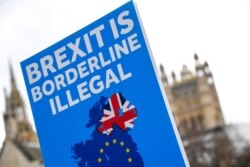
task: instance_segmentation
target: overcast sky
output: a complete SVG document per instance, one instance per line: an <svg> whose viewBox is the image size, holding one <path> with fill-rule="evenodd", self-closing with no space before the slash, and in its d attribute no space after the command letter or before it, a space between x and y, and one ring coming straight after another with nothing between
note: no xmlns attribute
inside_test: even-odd
<svg viewBox="0 0 250 167"><path fill-rule="evenodd" d="M207 60L213 73L223 112L227 123L250 123L250 0L156 0L152 1L138 0L134 0L137 4L152 51L158 67L161 62L165 67L167 73L169 76L172 70L179 73L183 64L185 64L192 70L194 70L194 63L193 56L195 52L199 55L201 61ZM31 113L23 81L19 62L33 55L78 30L119 6L128 1L126 0L16 0L0 0L0 53L1 57L0 66L0 90L4 87L10 88L8 65L8 59L12 62L21 93L25 100L29 115L31 121L33 119ZM4 98L3 91L0 91L0 115L2 115L4 108ZM4 127L2 117L0 120L0 144L4 138Z"/></svg>

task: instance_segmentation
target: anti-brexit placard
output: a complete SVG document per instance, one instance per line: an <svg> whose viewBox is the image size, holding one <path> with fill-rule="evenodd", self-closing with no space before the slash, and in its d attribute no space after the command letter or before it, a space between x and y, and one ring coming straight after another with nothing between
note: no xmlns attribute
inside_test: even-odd
<svg viewBox="0 0 250 167"><path fill-rule="evenodd" d="M46 167L172 167L183 167L188 165L171 113L168 109L165 96L154 67L150 53L134 3L130 1L122 6L96 21L35 55L21 62L21 66L35 122L44 161Z"/></svg>

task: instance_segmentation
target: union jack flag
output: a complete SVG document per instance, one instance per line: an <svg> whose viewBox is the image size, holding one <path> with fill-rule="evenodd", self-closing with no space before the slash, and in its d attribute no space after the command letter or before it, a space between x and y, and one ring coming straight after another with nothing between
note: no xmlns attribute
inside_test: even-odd
<svg viewBox="0 0 250 167"><path fill-rule="evenodd" d="M111 134L113 130L113 126L116 125L120 128L125 131L128 128L133 128L134 124L134 121L137 117L137 110L134 105L133 105L120 94L122 93L114 93L108 100L108 104L104 105L103 108L103 115L101 119L100 120L101 124L98 128L98 131L104 134L109 135Z"/></svg>

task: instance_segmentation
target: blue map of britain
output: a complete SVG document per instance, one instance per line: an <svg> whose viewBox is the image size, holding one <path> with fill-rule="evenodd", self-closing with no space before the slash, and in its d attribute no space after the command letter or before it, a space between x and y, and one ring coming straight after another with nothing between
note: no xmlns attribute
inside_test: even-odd
<svg viewBox="0 0 250 167"><path fill-rule="evenodd" d="M134 124L134 120L137 119L138 112L134 105L124 98L121 93L114 93L110 98L102 97L99 99L89 111L89 121L86 126L88 128L93 127L92 138L84 142L75 143L72 147L72 157L76 162L79 167L143 167L144 165L143 160L141 156L138 151L137 145L133 140L131 135L129 134L129 130L133 128Z"/></svg>

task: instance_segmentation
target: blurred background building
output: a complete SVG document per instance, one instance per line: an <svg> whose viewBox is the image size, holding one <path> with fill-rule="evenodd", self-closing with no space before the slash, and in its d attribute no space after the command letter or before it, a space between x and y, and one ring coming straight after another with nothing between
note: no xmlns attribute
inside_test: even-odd
<svg viewBox="0 0 250 167"><path fill-rule="evenodd" d="M39 145L36 134L32 129L32 127L27 118L24 102L17 87L13 71L10 65L10 76L11 90L8 94L6 90L4 90L5 96L5 110L3 114L4 123L6 136L0 153L0 167L41 167L43 162L41 157Z"/></svg>
<svg viewBox="0 0 250 167"><path fill-rule="evenodd" d="M160 66L161 78L173 115L190 163L191 167L250 167L250 125L226 125L224 119L212 73L209 68L209 64L207 62L201 63L197 54L194 54L195 66L195 71L190 71L184 64L180 73L181 78L179 81L174 71L171 74L171 82L162 64Z"/></svg>
<svg viewBox="0 0 250 167"><path fill-rule="evenodd" d="M184 64L181 73L181 79L179 80L176 79L176 74L172 71L172 83L168 83L168 79L163 66L160 66L161 76L162 81L174 116L179 132L182 138L192 135L213 129L219 127L223 127L225 124L220 104L214 82L212 73L207 62L201 64L196 53L194 57L196 63L195 72L191 72Z"/></svg>

